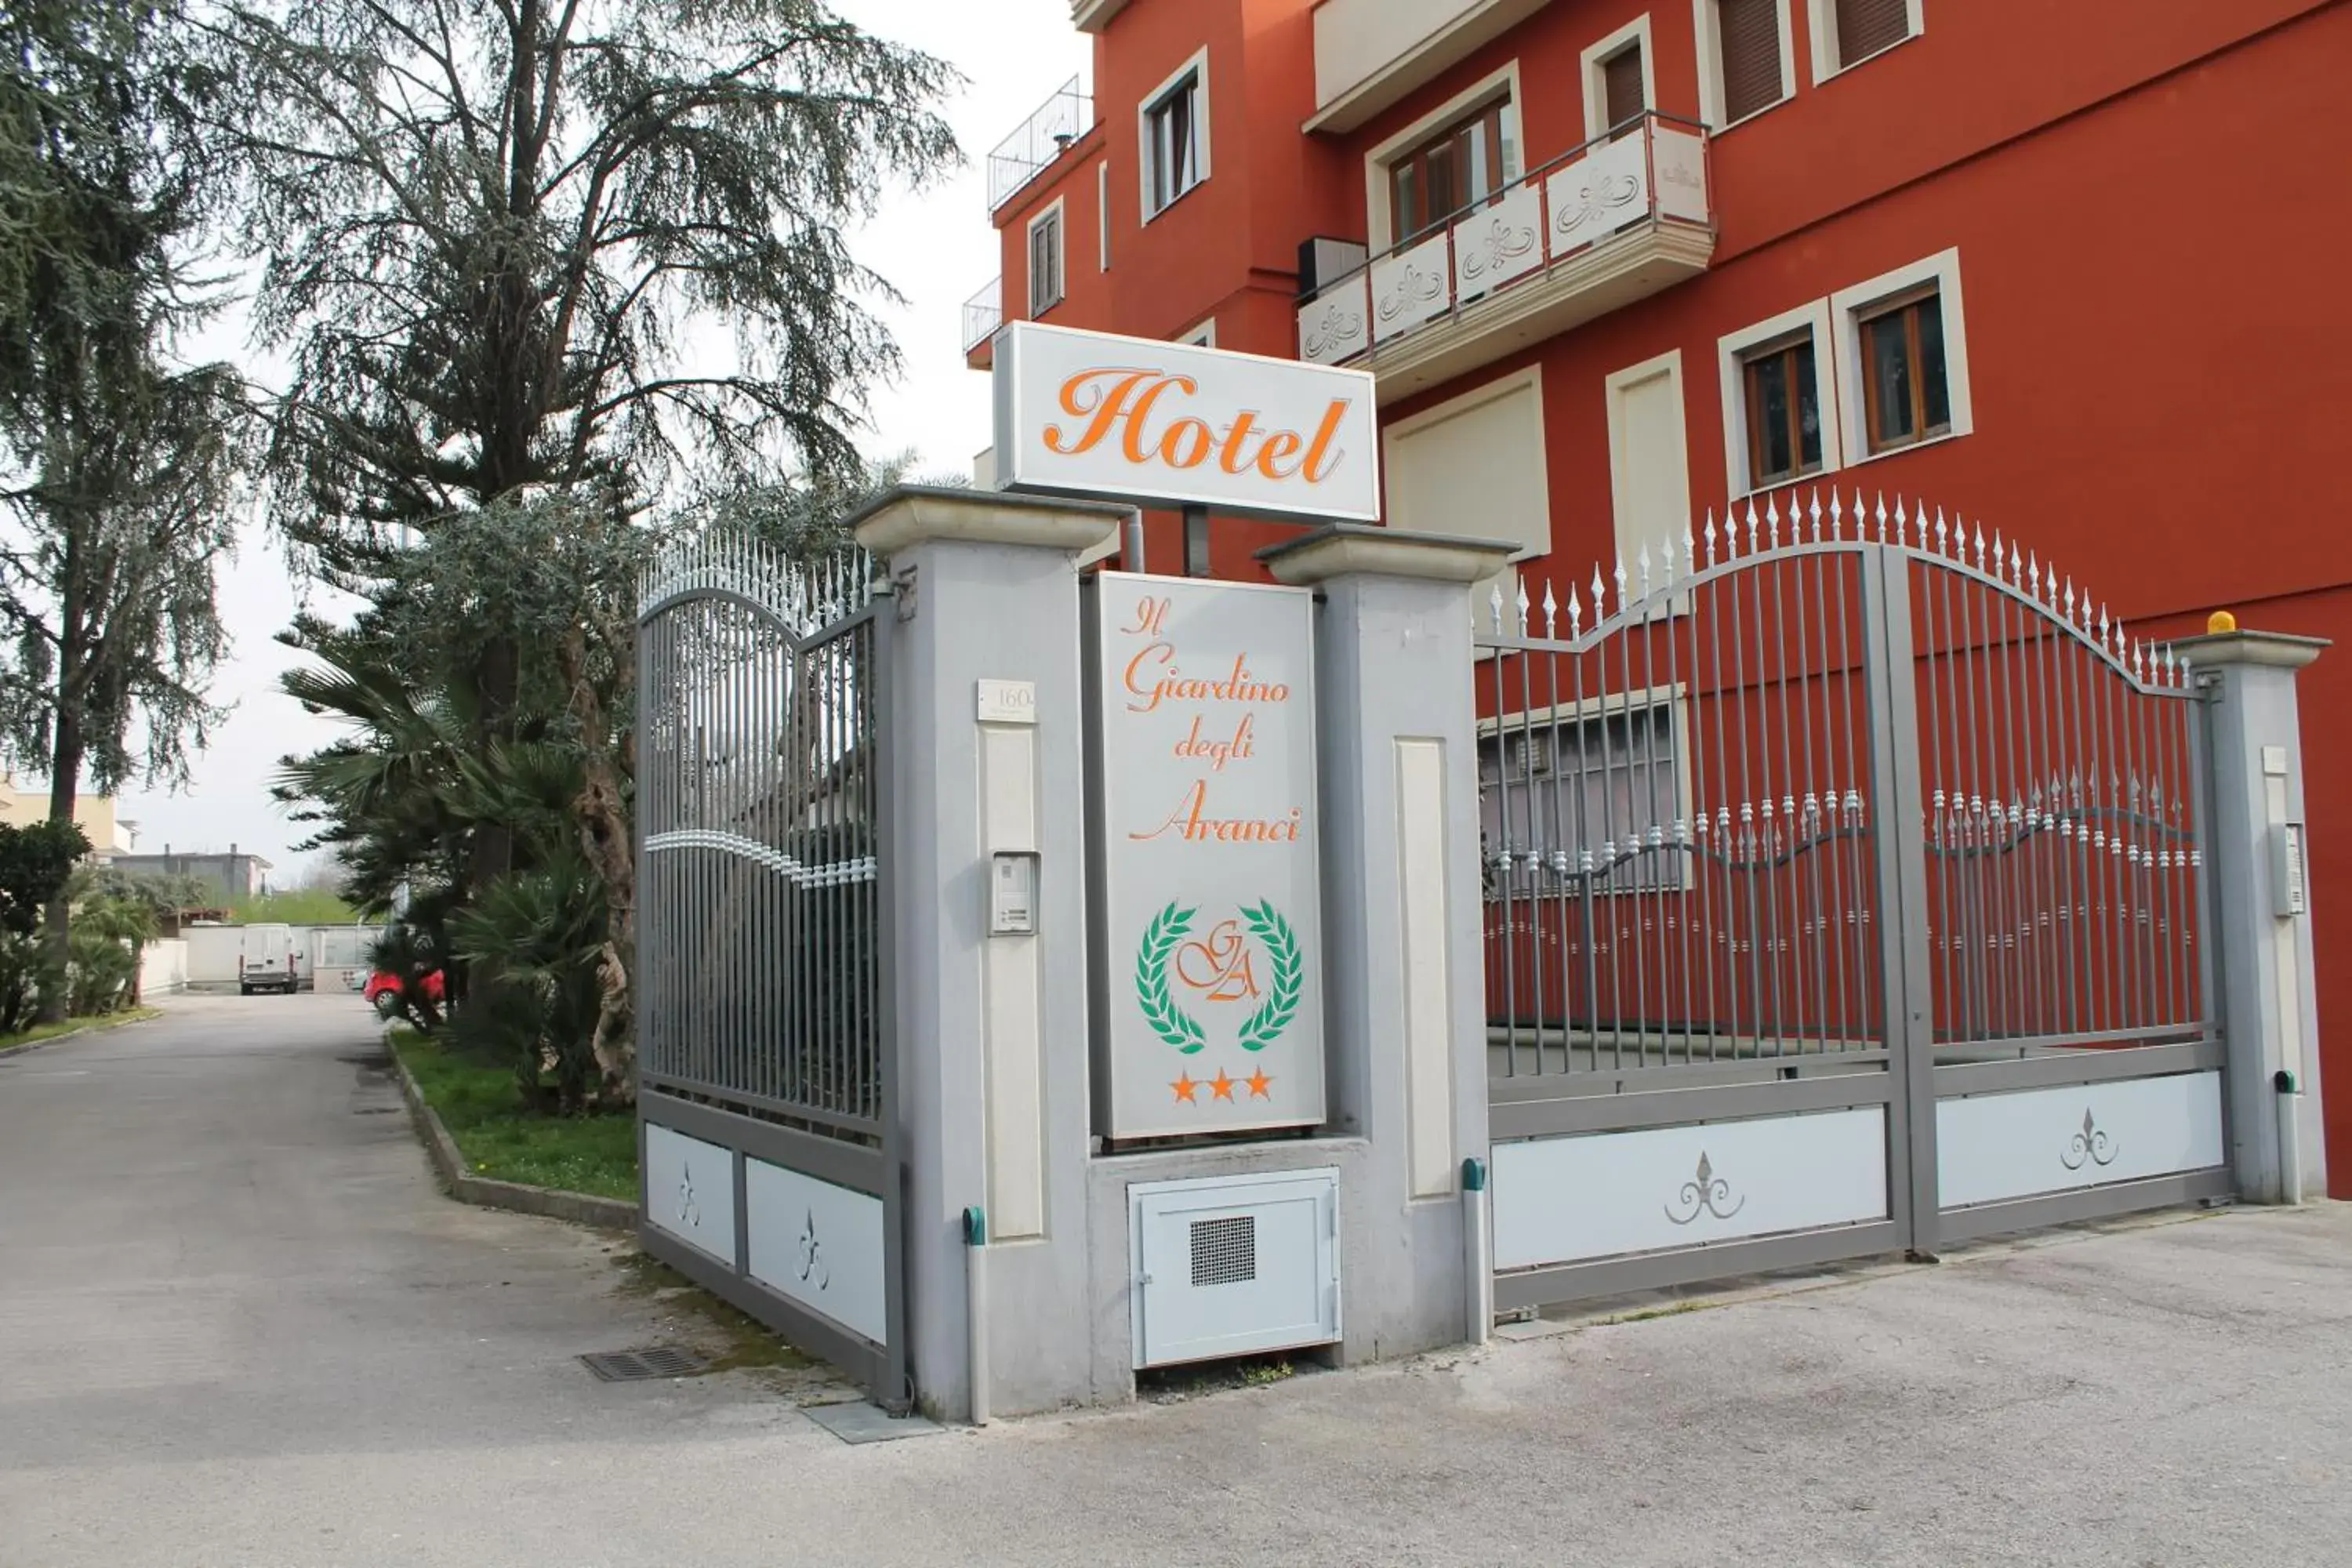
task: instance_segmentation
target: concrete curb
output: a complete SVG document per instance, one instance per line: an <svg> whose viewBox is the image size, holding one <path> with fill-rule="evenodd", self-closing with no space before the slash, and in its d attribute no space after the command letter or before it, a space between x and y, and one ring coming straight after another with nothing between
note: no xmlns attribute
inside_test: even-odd
<svg viewBox="0 0 2352 1568"><path fill-rule="evenodd" d="M634 1203L479 1177L468 1173L462 1155L439 1115L426 1102L410 1073L387 1037L385 1046L414 1125L446 1193L459 1203L541 1215L605 1229L635 1233L639 1223L639 1208Z"/></svg>

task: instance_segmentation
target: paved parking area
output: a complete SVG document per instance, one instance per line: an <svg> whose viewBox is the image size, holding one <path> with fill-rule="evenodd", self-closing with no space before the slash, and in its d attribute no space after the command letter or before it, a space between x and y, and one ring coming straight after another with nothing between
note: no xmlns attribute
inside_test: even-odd
<svg viewBox="0 0 2352 1568"><path fill-rule="evenodd" d="M2040 1242L1801 1292L1191 1400L853 1448L815 1427L785 1391L750 1373L646 1386L595 1384L573 1358L668 1332L646 1300L620 1289L610 1241L556 1223L462 1208L436 1194L355 999L186 998L164 1018L0 1061L0 1563L9 1568L309 1568L327 1564L1077 1564L1370 1563L2337 1564L2352 1559L2352 1207L2235 1213Z"/></svg>

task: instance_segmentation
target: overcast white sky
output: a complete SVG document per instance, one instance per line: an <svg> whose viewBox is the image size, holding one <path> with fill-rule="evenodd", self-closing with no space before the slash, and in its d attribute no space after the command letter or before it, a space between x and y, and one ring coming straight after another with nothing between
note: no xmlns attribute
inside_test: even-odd
<svg viewBox="0 0 2352 1568"><path fill-rule="evenodd" d="M859 257L907 296L907 306L888 315L906 361L901 383L877 390L865 445L877 455L915 448L927 468L968 469L971 456L989 443L986 377L965 368L960 351L961 303L998 273L997 239L987 219L983 166L987 152L1089 60L1087 40L1070 26L1068 0L834 0L837 11L871 30L940 55L971 79L945 110L966 152L966 165L953 179L920 195L894 197L858 241ZM289 847L304 836L270 801L268 787L280 756L331 742L337 727L308 714L276 689L278 674L299 657L271 640L295 612L298 592L278 542L249 529L236 561L221 568L219 603L236 648L214 683L214 698L235 710L194 766L192 787L179 794L124 792L120 816L137 824L139 851L222 849L232 844L276 861L273 881L289 881L301 860ZM196 352L254 363L237 327Z"/></svg>

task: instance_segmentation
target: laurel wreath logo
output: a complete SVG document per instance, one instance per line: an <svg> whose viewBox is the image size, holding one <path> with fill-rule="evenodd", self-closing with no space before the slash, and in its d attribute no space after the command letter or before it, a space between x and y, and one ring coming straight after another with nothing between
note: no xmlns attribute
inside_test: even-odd
<svg viewBox="0 0 2352 1568"><path fill-rule="evenodd" d="M1206 1043L1201 1024L1177 1005L1169 989L1168 968L1171 955L1190 930L1198 909L1181 909L1172 900L1148 924L1140 942L1135 975L1138 998L1147 1024L1162 1041L1189 1055L1200 1052Z"/></svg>
<svg viewBox="0 0 2352 1568"><path fill-rule="evenodd" d="M1244 921L1265 948L1272 973L1267 997L1241 1028L1239 1043L1246 1050L1256 1052L1276 1041L1296 1018L1303 990L1303 957L1294 930L1266 900L1255 908L1244 906L1241 911Z"/></svg>

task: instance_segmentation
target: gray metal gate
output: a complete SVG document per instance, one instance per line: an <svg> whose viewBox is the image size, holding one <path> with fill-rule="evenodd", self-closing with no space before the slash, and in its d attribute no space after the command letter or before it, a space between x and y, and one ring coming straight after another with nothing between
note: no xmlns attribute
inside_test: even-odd
<svg viewBox="0 0 2352 1568"><path fill-rule="evenodd" d="M852 553L815 570L776 561L747 546L705 541L666 556L641 587L636 816L640 837L638 1002L643 1238L646 1249L812 1350L860 1374L886 1405L906 1399L902 1215L888 889L887 648L871 561Z"/></svg>
<svg viewBox="0 0 2352 1568"><path fill-rule="evenodd" d="M2011 545L1910 510L1832 496L1771 499L1580 585L1494 595L1478 641L1497 1310L1830 1260L2226 1193L2220 1037L2210 1005L2201 702L2170 657L2132 642L2083 595Z"/></svg>

